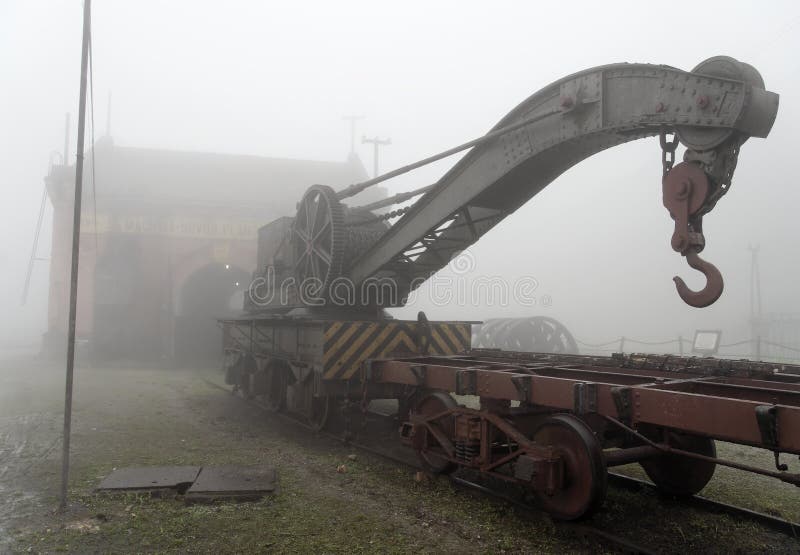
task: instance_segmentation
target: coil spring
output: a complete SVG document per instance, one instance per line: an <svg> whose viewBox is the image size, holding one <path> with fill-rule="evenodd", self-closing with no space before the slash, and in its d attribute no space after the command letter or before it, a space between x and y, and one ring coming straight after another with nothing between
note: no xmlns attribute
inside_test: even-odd
<svg viewBox="0 0 800 555"><path fill-rule="evenodd" d="M469 463L479 455L480 447L479 442L464 440L457 440L455 443L455 451L456 459L465 463Z"/></svg>

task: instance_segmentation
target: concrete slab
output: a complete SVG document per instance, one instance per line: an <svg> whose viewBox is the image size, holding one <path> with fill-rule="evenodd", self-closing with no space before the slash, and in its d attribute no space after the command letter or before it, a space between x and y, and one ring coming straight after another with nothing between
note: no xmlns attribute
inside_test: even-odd
<svg viewBox="0 0 800 555"><path fill-rule="evenodd" d="M114 471L99 484L96 491L101 492L153 492L174 490L180 493L184 492L194 482L201 470L200 466L166 466L162 467L135 467L121 468Z"/></svg>
<svg viewBox="0 0 800 555"><path fill-rule="evenodd" d="M187 503L198 502L208 502L218 500L238 500L243 501L259 499L265 495L275 492L277 485L277 476L274 468L266 465L255 465L253 466L231 466L203 467L193 484L186 492L185 499Z"/></svg>

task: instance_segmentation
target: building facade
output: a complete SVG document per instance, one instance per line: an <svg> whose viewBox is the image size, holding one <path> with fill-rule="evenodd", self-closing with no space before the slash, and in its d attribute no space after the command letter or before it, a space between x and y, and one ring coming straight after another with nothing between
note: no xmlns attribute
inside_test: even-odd
<svg viewBox="0 0 800 555"><path fill-rule="evenodd" d="M241 310L243 296L256 265L258 228L278 217L295 215L295 206L308 186L319 183L338 188L367 179L363 165L355 154L342 163L122 147L105 137L94 146L94 161L88 154L85 161L80 243L78 306L76 336L97 359L161 360L195 362L219 356L221 341L215 318L231 316ZM52 251L50 269L48 327L44 343L46 351L63 349L67 327L75 167L55 164L45 180L53 208ZM386 193L380 190L371 193L372 200Z"/></svg>

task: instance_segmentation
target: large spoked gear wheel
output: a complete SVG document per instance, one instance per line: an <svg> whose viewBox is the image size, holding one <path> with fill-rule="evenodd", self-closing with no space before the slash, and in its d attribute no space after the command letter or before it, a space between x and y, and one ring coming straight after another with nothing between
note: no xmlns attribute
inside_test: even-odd
<svg viewBox="0 0 800 555"><path fill-rule="evenodd" d="M319 289L318 293L326 291L333 280L341 276L345 252L344 209L333 189L323 185L314 185L308 189L298 206L298 211L292 229L292 243L294 254L294 274L300 288L312 286Z"/></svg>
<svg viewBox="0 0 800 555"><path fill-rule="evenodd" d="M578 347L574 338L566 327L558 321L550 317L536 316L527 318L492 319L485 322L478 333L475 342L477 347L492 348L499 348L505 350L528 352L578 354Z"/></svg>

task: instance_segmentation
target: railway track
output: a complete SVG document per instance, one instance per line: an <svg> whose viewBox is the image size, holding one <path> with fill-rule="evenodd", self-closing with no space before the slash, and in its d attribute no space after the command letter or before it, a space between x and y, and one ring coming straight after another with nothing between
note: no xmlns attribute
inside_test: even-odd
<svg viewBox="0 0 800 555"><path fill-rule="evenodd" d="M711 512L733 516L741 516L758 523L770 529L784 534L796 539L800 536L800 524L764 513L722 502L698 495L682 498L682 502L687 505ZM647 481L617 473L608 472L609 483L621 488L636 490L644 489L657 491L656 487L651 483Z"/></svg>
<svg viewBox="0 0 800 555"><path fill-rule="evenodd" d="M695 495L682 501L687 505L713 513L743 518L759 524L769 529L795 539L800 535L800 524L764 513ZM382 449L354 439L348 439L331 432L314 430L312 426L285 413L273 411L255 399L247 399L239 396L242 401L263 411L269 415L304 430L353 447L359 450L418 471L422 469L414 457L402 457L386 449ZM609 532L586 522L557 522L557 526L578 536L587 538L625 553L637 553L647 554L659 552L646 546ZM542 514L541 510L533 504L517 498L488 485L477 476L469 477L457 474L449 476L450 483L455 487L472 494L483 495L511 505L521 513L532 516ZM617 487L632 490L646 489L656 491L656 487L649 482L609 471L609 483ZM206 378L205 382L210 386L230 394L230 389ZM385 415L370 413L371 418L386 419Z"/></svg>

